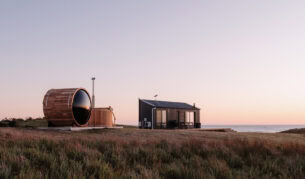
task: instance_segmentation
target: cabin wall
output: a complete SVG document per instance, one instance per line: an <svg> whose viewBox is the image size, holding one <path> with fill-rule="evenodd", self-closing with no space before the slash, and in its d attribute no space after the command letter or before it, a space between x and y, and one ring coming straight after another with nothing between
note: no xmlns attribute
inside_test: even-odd
<svg viewBox="0 0 305 179"><path fill-rule="evenodd" d="M195 117L196 115L195 119L195 123L201 123L200 116L200 110L196 110L196 112L195 110L196 114Z"/></svg>
<svg viewBox="0 0 305 179"><path fill-rule="evenodd" d="M139 101L139 128L151 128L152 126L152 111L153 107L149 105L148 104L143 102L140 99ZM150 121L150 125L149 127L149 123ZM145 120L146 118L146 122Z"/></svg>

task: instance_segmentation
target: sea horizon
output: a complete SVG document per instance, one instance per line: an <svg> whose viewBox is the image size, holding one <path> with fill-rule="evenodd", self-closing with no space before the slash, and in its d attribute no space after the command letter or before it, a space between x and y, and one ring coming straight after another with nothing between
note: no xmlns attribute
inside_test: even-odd
<svg viewBox="0 0 305 179"><path fill-rule="evenodd" d="M234 125L226 124L207 124L209 125L202 124L201 127L201 129L212 129L225 128L229 128L235 131L240 132L256 132L261 133L259 132L266 133L275 133L284 131L292 129L301 128L305 128L305 124L287 124L289 125L281 124L232 124ZM124 125L129 126L138 127L137 125L131 124L117 124L120 125Z"/></svg>
<svg viewBox="0 0 305 179"><path fill-rule="evenodd" d="M271 133L275 133L284 131L292 129L301 128L305 128L305 126L304 124L300 124L292 125L293 124L286 125L282 124L274 125L270 124L266 125L260 124L262 125L247 125L239 124L235 124L233 125L202 125L201 128L204 129L223 128L229 128L234 130L238 132L258 132Z"/></svg>

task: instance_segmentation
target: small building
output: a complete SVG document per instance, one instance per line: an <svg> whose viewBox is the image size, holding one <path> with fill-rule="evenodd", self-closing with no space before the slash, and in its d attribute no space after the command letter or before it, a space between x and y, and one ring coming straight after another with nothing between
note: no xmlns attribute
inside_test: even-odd
<svg viewBox="0 0 305 179"><path fill-rule="evenodd" d="M153 100L139 99L139 128L148 129L182 129L197 128L201 128L200 115L200 109L195 106L196 105L192 105L185 103L177 102L159 101Z"/></svg>

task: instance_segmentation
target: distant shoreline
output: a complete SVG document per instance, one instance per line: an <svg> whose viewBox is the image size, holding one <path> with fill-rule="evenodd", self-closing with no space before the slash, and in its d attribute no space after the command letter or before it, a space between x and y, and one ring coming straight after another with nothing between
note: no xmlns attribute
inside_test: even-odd
<svg viewBox="0 0 305 179"><path fill-rule="evenodd" d="M267 133L276 133L293 129L296 129L305 128L305 125L202 125L202 129L206 129L221 128L229 128L235 131L240 132L250 132Z"/></svg>

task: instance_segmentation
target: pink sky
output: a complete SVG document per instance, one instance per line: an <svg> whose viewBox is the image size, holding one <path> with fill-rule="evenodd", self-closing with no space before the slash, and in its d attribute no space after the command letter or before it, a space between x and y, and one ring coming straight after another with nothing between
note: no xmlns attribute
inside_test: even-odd
<svg viewBox="0 0 305 179"><path fill-rule="evenodd" d="M0 118L11 117L34 117L43 116L42 107L43 95L51 88L84 87L91 91L91 77L96 76L96 106L113 106L119 123L130 124L137 124L138 116L138 98L152 99L155 94L159 94L158 100L180 101L195 104L202 109L202 124L305 124L305 20L305 1L284 2L274 1L249 1L245 0L227 1L139 1L92 1L88 2L78 1L52 1L48 2L34 1L21 2L14 1L0 2L0 69L1 73L0 78L1 89L0 98Z"/></svg>

